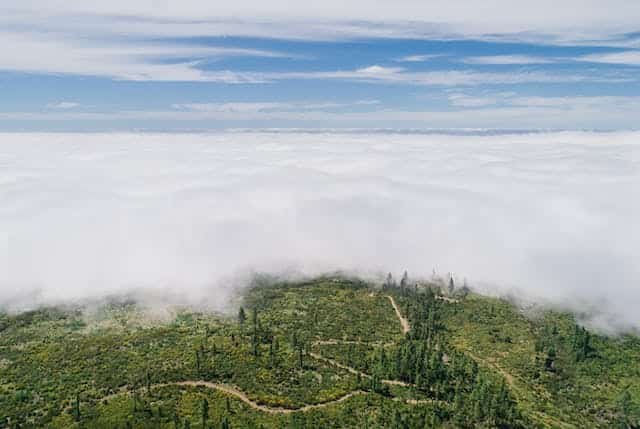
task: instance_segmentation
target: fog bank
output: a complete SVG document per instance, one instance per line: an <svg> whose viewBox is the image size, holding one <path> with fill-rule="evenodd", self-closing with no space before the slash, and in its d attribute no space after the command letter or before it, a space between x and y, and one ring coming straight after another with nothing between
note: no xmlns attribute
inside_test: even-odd
<svg viewBox="0 0 640 429"><path fill-rule="evenodd" d="M640 255L640 133L589 133L568 132L515 135L454 135L297 133L144 134L0 134L0 306L18 306L91 298L138 289L168 291L179 300L223 308L252 272L297 272L310 275L341 269L366 275L407 270L414 276L430 276L433 269L442 274L451 271L482 289L512 292L592 312L598 325L619 328L640 327L640 266L636 258Z"/></svg>

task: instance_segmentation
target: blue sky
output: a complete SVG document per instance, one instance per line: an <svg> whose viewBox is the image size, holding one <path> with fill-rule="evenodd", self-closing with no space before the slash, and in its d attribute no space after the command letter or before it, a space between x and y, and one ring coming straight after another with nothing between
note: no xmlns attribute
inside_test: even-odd
<svg viewBox="0 0 640 429"><path fill-rule="evenodd" d="M423 2L409 0L371 4L357 0L347 6L332 0L310 8L283 0L268 2L241 0L232 6L194 0L182 2L97 2L28 0L18 5L0 7L0 130L203 130L227 128L425 128L574 129L636 129L640 111L640 7L624 1L602 2L593 1L527 2L492 0L479 9L473 1Z"/></svg>

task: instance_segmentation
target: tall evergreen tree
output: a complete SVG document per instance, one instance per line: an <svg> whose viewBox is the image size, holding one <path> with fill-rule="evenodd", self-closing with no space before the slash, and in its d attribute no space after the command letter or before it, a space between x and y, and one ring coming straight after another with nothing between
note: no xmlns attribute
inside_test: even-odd
<svg viewBox="0 0 640 429"><path fill-rule="evenodd" d="M403 292L405 291L405 290L408 286L408 272L405 270L401 279L400 283L400 287Z"/></svg>
<svg viewBox="0 0 640 429"><path fill-rule="evenodd" d="M386 279L385 284L383 285L385 289L392 289L394 286L395 280L394 282L393 275L389 272Z"/></svg>
<svg viewBox="0 0 640 429"><path fill-rule="evenodd" d="M221 429L230 429L230 424L228 418L225 416L222 421L221 424Z"/></svg>
<svg viewBox="0 0 640 429"><path fill-rule="evenodd" d="M209 418L209 406L208 399L204 398L201 404L201 413L202 429L206 429L207 422Z"/></svg>
<svg viewBox="0 0 640 429"><path fill-rule="evenodd" d="M303 349L301 344L298 348L298 360L299 366L302 370L303 366Z"/></svg>
<svg viewBox="0 0 640 429"><path fill-rule="evenodd" d="M254 332L255 333L257 329L258 319L258 311L257 307L253 307L252 311L251 320L253 326Z"/></svg>
<svg viewBox="0 0 640 429"><path fill-rule="evenodd" d="M81 416L80 409L80 396L79 392L77 392L75 397L74 410L74 417L76 421L80 421Z"/></svg>
<svg viewBox="0 0 640 429"><path fill-rule="evenodd" d="M245 311L243 307L240 307L238 314L238 321L241 327L243 327L246 320L246 315Z"/></svg>

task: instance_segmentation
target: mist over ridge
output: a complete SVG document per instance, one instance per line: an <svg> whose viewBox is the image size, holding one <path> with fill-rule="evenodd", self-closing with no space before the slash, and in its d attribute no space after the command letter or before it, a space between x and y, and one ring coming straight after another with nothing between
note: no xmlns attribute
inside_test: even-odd
<svg viewBox="0 0 640 429"><path fill-rule="evenodd" d="M423 277L451 271L482 290L510 292L590 313L592 323L611 329L639 328L640 230L634 226L640 213L640 132L612 133L569 132L495 135L422 135L383 133L266 133L168 134L0 134L0 306L16 307L91 298L141 289L173 294L183 301L223 308L252 272L317 274L339 270L370 276L389 271Z"/></svg>

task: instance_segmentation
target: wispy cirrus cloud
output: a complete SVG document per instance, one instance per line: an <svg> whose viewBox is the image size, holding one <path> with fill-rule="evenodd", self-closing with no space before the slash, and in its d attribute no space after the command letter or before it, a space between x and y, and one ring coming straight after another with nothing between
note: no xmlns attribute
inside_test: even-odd
<svg viewBox="0 0 640 429"><path fill-rule="evenodd" d="M166 109L148 110L125 110L97 112L78 111L22 112L0 112L0 121L32 121L80 123L84 121L112 122L117 121L133 121L137 123L161 124L166 129L173 127L180 129L182 124L224 127L246 122L268 123L270 127L293 125L302 123L336 127L437 128L491 128L532 129L540 128L569 129L586 129L637 128L636 117L640 116L640 96L553 97L519 96L513 93L484 94L477 96L457 93L449 95L448 100L452 109L409 109L399 106L389 106L373 100L364 100L351 103L325 102L253 102L189 103L175 104Z"/></svg>
<svg viewBox="0 0 640 429"><path fill-rule="evenodd" d="M411 55L398 58L396 61L401 62L423 62L438 58L446 57L450 55L447 54L418 54L414 55Z"/></svg>
<svg viewBox="0 0 640 429"><path fill-rule="evenodd" d="M68 109L72 109L80 106L80 103L68 101L62 101L60 102L47 104L46 107L49 109L61 109L65 110Z"/></svg>
<svg viewBox="0 0 640 429"><path fill-rule="evenodd" d="M628 51L619 52L587 55L575 58L576 61L581 61L595 63L613 64L620 65L640 66L640 50L626 50Z"/></svg>
<svg viewBox="0 0 640 429"><path fill-rule="evenodd" d="M0 31L0 38L13 49L0 52L0 70L107 77L118 80L145 81L213 81L232 83L246 82L253 83L262 81L255 75L224 70L206 72L198 67L202 62L231 57L286 57L287 54L275 51L202 45L164 41L137 40L124 42L120 40L89 40L62 35L54 35L38 32L14 32Z"/></svg>
<svg viewBox="0 0 640 429"><path fill-rule="evenodd" d="M391 3L376 3L374 8L368 0L353 0L346 4L337 0L326 0L310 9L307 5L286 0L259 1L255 0L238 0L222 4L199 0L185 0L179 3L134 2L123 0L113 0L109 2L70 0L26 0L2 7L3 16L18 16L21 23L46 22L52 25L101 28L95 25L102 17L118 26L113 30L128 34L144 20L147 26L138 29L150 35L154 32L211 35L279 36L288 38L303 37L319 38L328 37L338 29L338 37L364 37L368 36L403 37L446 35L465 37L494 36L544 37L548 40L593 40L617 38L622 34L637 31L640 20L640 5L624 0L611 0L605 4L598 0L540 0L533 4L525 0L496 0L484 7L470 7L466 0L440 0L417 3L413 0L401 0ZM84 20L69 20L70 16L82 16Z"/></svg>
<svg viewBox="0 0 640 429"><path fill-rule="evenodd" d="M636 81L639 77L632 75L581 72L559 73L554 74L538 71L492 72L485 72L469 70L414 71L399 67L391 67L375 65L354 70L344 71L311 72L299 73L288 73L265 75L266 78L279 79L283 78L298 79L325 79L346 80L385 83L392 83L429 86L466 86L489 85L512 85L526 83L566 83L589 82L600 82L619 83Z"/></svg>
<svg viewBox="0 0 640 429"><path fill-rule="evenodd" d="M525 55L495 55L493 56L482 56L466 57L462 59L463 62L468 64L485 65L516 65L539 64L548 64L556 62L558 60L551 57L545 57Z"/></svg>
<svg viewBox="0 0 640 429"><path fill-rule="evenodd" d="M232 114L259 113L294 112L303 111L321 111L339 109L348 107L365 106L374 106L380 104L380 100L357 100L352 102L345 102L341 103L337 102L235 102L213 103L181 103L173 104L172 108L180 111L210 113L230 113Z"/></svg>
<svg viewBox="0 0 640 429"><path fill-rule="evenodd" d="M640 20L640 7L621 1L619 9L608 4L606 10L599 2L570 0L560 5L553 3L554 14L551 18L538 3L535 8L521 2L499 0L501 14L490 13L482 9L455 6L454 2L434 2L417 6L410 0L401 0L401 6L381 4L371 7L359 0L347 7L336 1L328 1L309 10L284 0L269 3L268 8L260 2L249 0L213 6L208 2L198 0L182 1L179 7L167 4L159 7L143 2L113 1L109 2L28 0L9 6L0 6L0 38L13 49L0 52L0 70L85 75L140 81L205 81L229 83L264 82L261 77L234 70L202 71L201 62L236 56L273 58L292 56L288 52L220 46L204 46L193 43L173 43L169 40L189 38L222 38L228 36L276 39L319 40L339 40L365 38L382 38L512 40L528 40L537 43L584 43L629 42L624 33L635 31ZM469 57L464 61L473 64L545 64L553 59L520 55ZM419 53L402 57L398 61L411 63L428 61L442 54ZM635 59L611 57L584 59L622 63Z"/></svg>

